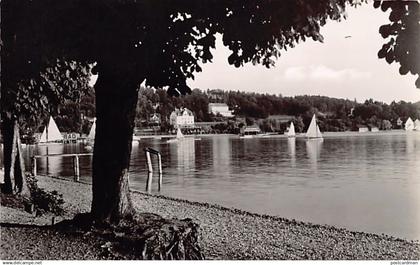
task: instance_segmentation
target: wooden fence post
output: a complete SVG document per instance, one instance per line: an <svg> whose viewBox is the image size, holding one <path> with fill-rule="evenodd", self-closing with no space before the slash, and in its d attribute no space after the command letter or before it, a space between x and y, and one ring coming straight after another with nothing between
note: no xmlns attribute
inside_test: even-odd
<svg viewBox="0 0 420 265"><path fill-rule="evenodd" d="M157 154L158 158L159 174L158 189L160 192L162 185L162 163L161 154L159 153Z"/></svg>
<svg viewBox="0 0 420 265"><path fill-rule="evenodd" d="M79 182L80 180L80 176L79 163L79 159L78 155L75 155L74 158L74 181Z"/></svg>
<svg viewBox="0 0 420 265"><path fill-rule="evenodd" d="M149 193L151 190L153 174L153 168L151 158L151 154L156 155L158 159L158 169L159 177L158 186L158 190L160 191L162 187L162 160L160 152L156 150L149 148L145 148L144 150L145 152L146 160L148 171L148 176L146 185L146 189Z"/></svg>
<svg viewBox="0 0 420 265"><path fill-rule="evenodd" d="M146 155L148 170L149 173L153 172L153 169L151 159L150 153L149 151L145 151Z"/></svg>
<svg viewBox="0 0 420 265"><path fill-rule="evenodd" d="M152 188L152 182L153 174L154 173L150 172L148 174L146 186L146 191L150 193Z"/></svg>
<svg viewBox="0 0 420 265"><path fill-rule="evenodd" d="M37 162L36 157L35 155L32 159L33 167L33 175L36 176L37 174Z"/></svg>

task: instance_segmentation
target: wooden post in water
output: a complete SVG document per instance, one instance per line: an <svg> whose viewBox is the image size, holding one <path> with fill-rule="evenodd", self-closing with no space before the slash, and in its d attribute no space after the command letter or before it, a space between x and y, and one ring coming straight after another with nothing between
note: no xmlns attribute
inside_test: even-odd
<svg viewBox="0 0 420 265"><path fill-rule="evenodd" d="M158 158L159 174L158 190L160 191L162 186L162 167L161 154L159 153L157 154Z"/></svg>
<svg viewBox="0 0 420 265"><path fill-rule="evenodd" d="M148 172L148 176L146 185L146 189L149 193L151 190L153 174L153 170L151 158L151 154L156 155L158 159L158 170L159 176L158 189L160 192L162 185L162 161L160 152L151 148L146 148L144 149L147 162Z"/></svg>
<svg viewBox="0 0 420 265"><path fill-rule="evenodd" d="M153 169L151 159L150 152L147 150L145 151L146 155L148 170L148 172L151 173L153 172Z"/></svg>
<svg viewBox="0 0 420 265"><path fill-rule="evenodd" d="M32 159L33 167L33 176L36 176L37 172L37 161L35 155Z"/></svg>
<svg viewBox="0 0 420 265"><path fill-rule="evenodd" d="M74 181L79 182L80 178L79 162L79 158L78 155L75 155L74 158Z"/></svg>
<svg viewBox="0 0 420 265"><path fill-rule="evenodd" d="M145 152L146 160L148 161L146 161L148 169L148 174L146 186L146 190L147 192L151 192L152 184L153 173L153 169L151 159L150 153L147 148L146 150L145 148Z"/></svg>
<svg viewBox="0 0 420 265"><path fill-rule="evenodd" d="M153 172L149 172L148 174L146 186L146 190L149 194L150 193L152 188L152 184Z"/></svg>

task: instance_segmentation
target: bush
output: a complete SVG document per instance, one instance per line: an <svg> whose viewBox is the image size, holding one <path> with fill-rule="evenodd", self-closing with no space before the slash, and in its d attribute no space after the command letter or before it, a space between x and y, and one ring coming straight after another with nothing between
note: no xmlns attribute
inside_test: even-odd
<svg viewBox="0 0 420 265"><path fill-rule="evenodd" d="M50 192L45 190L38 187L37 182L38 181L33 175L28 175L26 179L28 186L30 190L32 202L33 203L37 213L37 215L41 215L47 212L50 212L56 215L60 215L64 214L63 204L64 204L63 196L56 191L55 190Z"/></svg>

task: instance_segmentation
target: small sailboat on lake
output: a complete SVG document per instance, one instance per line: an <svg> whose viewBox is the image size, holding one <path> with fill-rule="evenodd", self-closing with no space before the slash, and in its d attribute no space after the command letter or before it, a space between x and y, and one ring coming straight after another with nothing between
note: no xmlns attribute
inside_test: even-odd
<svg viewBox="0 0 420 265"><path fill-rule="evenodd" d="M64 139L55 122L51 115L49 121L47 125L44 129L39 142L40 144L55 143L62 143Z"/></svg>
<svg viewBox="0 0 420 265"><path fill-rule="evenodd" d="M179 139L185 138L184 137L184 136L181 131L179 127L177 130L177 134L176 138Z"/></svg>
<svg viewBox="0 0 420 265"><path fill-rule="evenodd" d="M294 137L296 136L295 129L293 122L291 122L291 124L287 134L288 137Z"/></svg>
<svg viewBox="0 0 420 265"><path fill-rule="evenodd" d="M177 129L177 133L176 138L172 139L170 139L166 142L169 143L174 143L179 141L183 139L184 137L184 136L181 131L179 127Z"/></svg>
<svg viewBox="0 0 420 265"><path fill-rule="evenodd" d="M420 131L420 120L418 119L417 118L414 122L414 130L416 131Z"/></svg>
<svg viewBox="0 0 420 265"><path fill-rule="evenodd" d="M405 125L405 130L408 131L413 131L414 129L414 124L413 120L409 117L406 122Z"/></svg>
<svg viewBox="0 0 420 265"><path fill-rule="evenodd" d="M315 113L312 118L311 122L308 129L306 133L306 139L309 140L323 140L323 137L318 125L317 125Z"/></svg>
<svg viewBox="0 0 420 265"><path fill-rule="evenodd" d="M87 142L85 148L85 150L91 152L93 149L95 137L96 129L96 118L95 118L90 130L87 138Z"/></svg>
<svg viewBox="0 0 420 265"><path fill-rule="evenodd" d="M96 118L95 118L90 130L88 136L88 140L93 142L95 138L96 128Z"/></svg>

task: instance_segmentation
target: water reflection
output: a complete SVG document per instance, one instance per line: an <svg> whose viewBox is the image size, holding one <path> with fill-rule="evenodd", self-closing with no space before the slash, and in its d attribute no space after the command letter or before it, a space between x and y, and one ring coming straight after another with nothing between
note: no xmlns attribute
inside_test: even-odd
<svg viewBox="0 0 420 265"><path fill-rule="evenodd" d="M420 188L420 133L395 132L387 134L328 137L322 143L318 141L306 141L302 139L270 138L241 139L232 137L203 137L201 141L190 139L174 144L168 144L164 141L146 140L133 147L130 174L130 186L134 189L145 190L147 175L143 147L152 147L158 149L162 154L164 169L162 194L197 201L209 202L256 212L309 221L315 223L335 225L361 231L390 234L411 239L420 239L420 196L418 192ZM49 158L48 172L57 171L60 163L64 174L73 174L71 161ZM78 152L78 146L64 145L64 151L62 146L48 146L48 153L66 152ZM154 161L155 172L152 192L157 192L157 168ZM86 174L90 176L90 160L86 160ZM46 146L42 146L40 153L46 153ZM45 159L42 166L46 167Z"/></svg>
<svg viewBox="0 0 420 265"><path fill-rule="evenodd" d="M213 171L215 172L215 176L226 176L230 174L231 168L231 160L232 156L231 147L231 142L229 138L225 137L216 137L212 143L213 163Z"/></svg>
<svg viewBox="0 0 420 265"><path fill-rule="evenodd" d="M288 150L290 157L290 163L292 167L295 167L296 165L296 138L294 137L290 137L292 138L288 138Z"/></svg>
<svg viewBox="0 0 420 265"><path fill-rule="evenodd" d="M318 168L318 161L320 158L323 141L317 140L307 140L306 143L306 149L310 164L311 164L311 168L316 171Z"/></svg>
<svg viewBox="0 0 420 265"><path fill-rule="evenodd" d="M406 153L408 154L412 154L414 151L415 150L416 138L417 135L415 134L420 134L420 133L416 132L412 132L408 131L406 135Z"/></svg>
<svg viewBox="0 0 420 265"><path fill-rule="evenodd" d="M193 138L185 138L177 142L169 144L170 148L170 153L171 159L172 161L176 161L177 165L177 169L183 172L191 172L195 170L195 139Z"/></svg>
<svg viewBox="0 0 420 265"><path fill-rule="evenodd" d="M55 156L53 157L46 157L38 158L37 161L38 172L47 174L48 175L58 176L62 176L64 172L63 171L63 157L59 156ZM47 145L37 145L36 151L37 155L42 155L63 154L64 152L64 144L49 144Z"/></svg>

